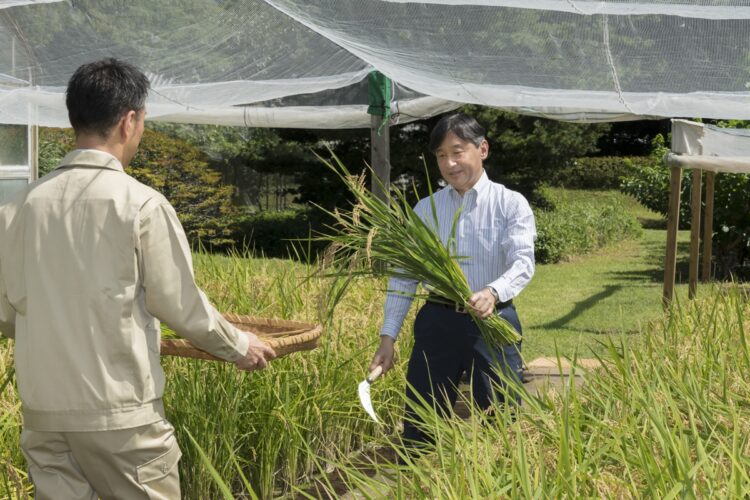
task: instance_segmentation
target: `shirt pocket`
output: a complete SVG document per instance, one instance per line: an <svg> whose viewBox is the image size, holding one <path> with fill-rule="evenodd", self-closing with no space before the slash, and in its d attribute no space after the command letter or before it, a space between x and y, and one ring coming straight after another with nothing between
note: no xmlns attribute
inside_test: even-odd
<svg viewBox="0 0 750 500"><path fill-rule="evenodd" d="M476 238L478 250L484 253L497 251L501 240L502 229L498 226L483 226L476 229Z"/></svg>

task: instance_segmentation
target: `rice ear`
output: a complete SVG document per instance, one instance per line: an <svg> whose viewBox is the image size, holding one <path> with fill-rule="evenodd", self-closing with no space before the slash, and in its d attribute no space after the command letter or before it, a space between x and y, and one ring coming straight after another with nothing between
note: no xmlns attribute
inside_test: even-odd
<svg viewBox="0 0 750 500"><path fill-rule="evenodd" d="M372 267L372 261L373 263L372 254L372 247L374 239L378 231L378 228L372 228L368 235L366 246L366 253L369 267Z"/></svg>

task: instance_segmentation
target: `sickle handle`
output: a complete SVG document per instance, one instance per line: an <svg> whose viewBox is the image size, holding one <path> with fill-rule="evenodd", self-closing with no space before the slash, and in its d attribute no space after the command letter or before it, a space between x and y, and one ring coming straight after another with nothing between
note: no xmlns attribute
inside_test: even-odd
<svg viewBox="0 0 750 500"><path fill-rule="evenodd" d="M366 380L370 383L372 383L382 374L383 370L382 365L378 365L376 368L371 371Z"/></svg>

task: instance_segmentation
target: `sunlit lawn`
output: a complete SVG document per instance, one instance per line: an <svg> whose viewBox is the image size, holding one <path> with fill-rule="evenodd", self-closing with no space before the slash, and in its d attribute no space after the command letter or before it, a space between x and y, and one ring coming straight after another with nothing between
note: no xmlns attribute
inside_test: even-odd
<svg viewBox="0 0 750 500"><path fill-rule="evenodd" d="M524 325L524 354L527 360L542 355L554 355L556 345L562 355L569 356L578 348L580 356L589 357L592 349L602 353L601 341L604 334L636 332L640 326L663 315L661 301L663 282L663 267L666 235L664 230L645 229L643 239L627 241L601 250L592 255L576 259L572 262L537 266L536 274L531 283L515 302ZM687 281L686 271L688 231L681 231L679 237L679 251L678 280ZM685 296L687 286L679 283L676 289L679 296Z"/></svg>

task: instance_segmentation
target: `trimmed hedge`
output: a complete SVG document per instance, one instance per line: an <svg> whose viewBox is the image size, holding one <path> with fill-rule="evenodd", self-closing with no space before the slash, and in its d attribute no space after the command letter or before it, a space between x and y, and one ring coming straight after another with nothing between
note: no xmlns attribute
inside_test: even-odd
<svg viewBox="0 0 750 500"><path fill-rule="evenodd" d="M548 184L574 189L619 189L622 178L630 173L634 164L643 161L643 157L620 157L607 156L603 157L583 157L575 159L572 163L555 171L553 176Z"/></svg>
<svg viewBox="0 0 750 500"><path fill-rule="evenodd" d="M241 250L248 249L254 253L266 257L289 258L306 258L308 253L311 259L324 248L324 244L320 242L308 241L310 237L321 231L327 220L326 216L317 209L311 207L274 211L246 212L237 218L235 226L236 230L232 237Z"/></svg>
<svg viewBox="0 0 750 500"><path fill-rule="evenodd" d="M574 256L588 253L613 242L641 236L642 229L629 208L635 201L617 191L585 191L556 188L543 188L541 192L545 200L546 209L534 208L538 235L535 247L535 254L537 263L552 263L566 260ZM243 214L237 221L237 232L232 236L240 245L266 257L296 257L299 250L313 256L323 248L319 242L313 242L308 246L307 238L321 229L327 221L316 208L286 210L277 212L269 211Z"/></svg>
<svg viewBox="0 0 750 500"><path fill-rule="evenodd" d="M535 258L538 263L553 263L569 259L574 256L586 254L613 242L640 237L642 230L635 216L628 209L626 196L616 192L572 191L556 188L545 188L542 192L553 208L549 210L535 210L538 237L535 246Z"/></svg>

